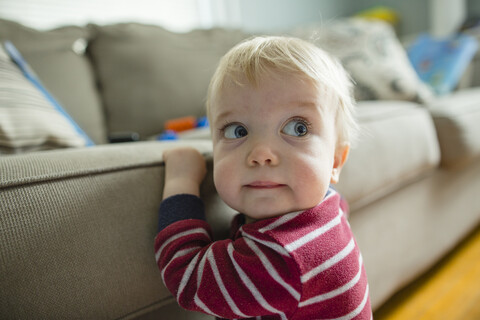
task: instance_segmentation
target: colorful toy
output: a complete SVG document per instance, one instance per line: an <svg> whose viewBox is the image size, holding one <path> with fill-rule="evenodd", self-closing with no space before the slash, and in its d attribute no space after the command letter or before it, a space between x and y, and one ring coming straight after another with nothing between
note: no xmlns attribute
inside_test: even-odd
<svg viewBox="0 0 480 320"><path fill-rule="evenodd" d="M178 139L178 133L184 131L191 130L197 128L201 128L208 127L208 121L207 117L203 117L197 118L193 116L188 116L169 120L164 125L165 130L162 134L158 135L156 139L161 141L168 140L174 140Z"/></svg>
<svg viewBox="0 0 480 320"><path fill-rule="evenodd" d="M164 126L165 130L170 130L175 132L179 132L195 128L197 123L197 121L196 117L192 116L185 116L187 117L183 117L170 120L167 121Z"/></svg>

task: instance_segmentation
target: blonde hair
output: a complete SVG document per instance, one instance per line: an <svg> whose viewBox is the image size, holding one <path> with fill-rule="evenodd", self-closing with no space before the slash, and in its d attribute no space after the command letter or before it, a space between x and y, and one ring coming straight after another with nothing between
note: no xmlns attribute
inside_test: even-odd
<svg viewBox="0 0 480 320"><path fill-rule="evenodd" d="M297 38L274 36L267 36L248 39L238 44L222 57L210 83L207 96L207 114L210 120L211 109L215 99L221 91L227 78L240 84L241 79L246 78L249 83L256 86L261 76L273 71L277 71L297 74L313 81L317 88L321 88L335 97L334 102L337 107L338 143L350 143L355 137L359 129L354 116L355 106L355 101L352 94L353 85L351 79L338 60L313 44Z"/></svg>

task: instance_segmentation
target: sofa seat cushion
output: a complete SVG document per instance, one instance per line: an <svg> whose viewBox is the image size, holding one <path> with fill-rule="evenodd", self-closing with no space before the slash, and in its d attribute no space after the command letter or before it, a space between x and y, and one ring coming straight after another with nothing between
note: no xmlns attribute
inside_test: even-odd
<svg viewBox="0 0 480 320"><path fill-rule="evenodd" d="M471 88L466 90L457 91L449 95L441 97L434 101L429 106L436 127L441 151L441 163L443 167L452 168L459 167L468 163L480 154L480 88Z"/></svg>
<svg viewBox="0 0 480 320"><path fill-rule="evenodd" d="M358 104L358 117L362 132L360 138L352 147L349 158L343 170L337 187L349 202L352 210L357 209L377 199L427 175L439 164L440 156L438 143L433 122L429 113L426 109L413 102L391 101L365 101Z"/></svg>

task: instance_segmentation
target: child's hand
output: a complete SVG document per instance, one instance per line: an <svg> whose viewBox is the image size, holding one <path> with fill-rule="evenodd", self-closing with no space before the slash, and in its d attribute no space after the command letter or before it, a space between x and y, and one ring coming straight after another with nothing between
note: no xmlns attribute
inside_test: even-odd
<svg viewBox="0 0 480 320"><path fill-rule="evenodd" d="M196 149L185 147L164 151L163 158L166 166L165 181L163 196L164 199L175 194L192 194L198 196L200 195L200 185L206 174L206 163L203 157Z"/></svg>

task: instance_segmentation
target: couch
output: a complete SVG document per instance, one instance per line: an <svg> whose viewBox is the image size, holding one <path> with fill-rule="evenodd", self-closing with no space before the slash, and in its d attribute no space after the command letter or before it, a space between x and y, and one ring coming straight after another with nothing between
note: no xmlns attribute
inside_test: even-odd
<svg viewBox="0 0 480 320"><path fill-rule="evenodd" d="M29 133L36 137L36 145L8 145L1 139L0 173L0 319L212 319L207 316L182 310L163 285L155 263L153 245L157 222L157 210L161 201L164 169L162 154L164 150L180 145L190 145L200 150L207 159L209 172L201 191L216 239L227 237L229 220L235 213L220 200L215 191L212 176L211 144L207 129L195 129L180 135L176 140L158 141L156 137L163 131L166 121L188 115L199 117L204 115L204 99L209 79L219 58L232 46L249 35L237 30L215 29L176 33L154 26L131 23L105 25L71 26L45 31L35 30L11 21L0 20L0 41L10 40L35 72L42 85L68 113L76 124L94 141L94 146L69 144L50 133L43 138L40 133ZM358 101L358 118L363 132L353 147L337 188L347 198L351 209L349 220L362 252L369 280L372 305L375 310L396 292L434 265L480 223L480 90L475 84L444 96L431 98L414 91L424 86L409 73L409 89L390 97L386 90L375 93L368 88L369 97ZM56 125L53 114L44 120L41 116L31 116L29 121L46 121L46 131ZM350 70L359 87L368 87L352 66ZM383 87L389 81L377 79L374 87ZM376 78L374 69L366 75L369 81ZM126 140L133 137L133 142L108 143L114 140ZM395 71L382 70L380 76L392 75ZM11 112L0 104L0 112ZM18 121L26 121L26 113ZM398 62L389 66L398 69ZM9 83L5 76L0 82Z"/></svg>

